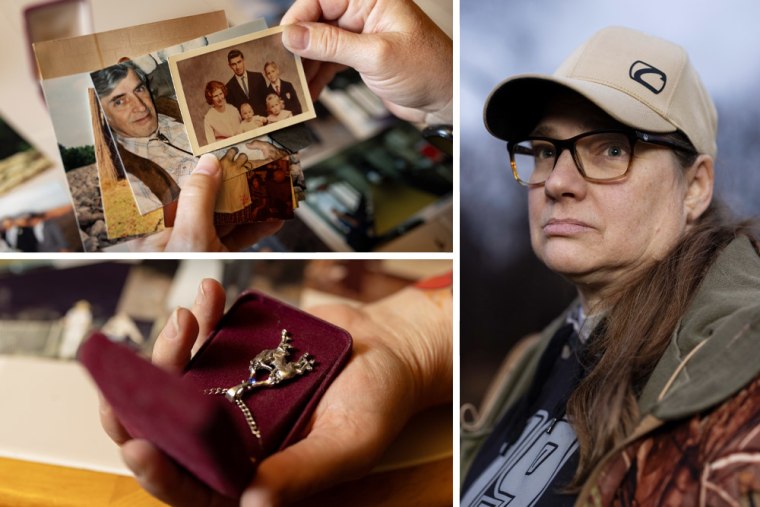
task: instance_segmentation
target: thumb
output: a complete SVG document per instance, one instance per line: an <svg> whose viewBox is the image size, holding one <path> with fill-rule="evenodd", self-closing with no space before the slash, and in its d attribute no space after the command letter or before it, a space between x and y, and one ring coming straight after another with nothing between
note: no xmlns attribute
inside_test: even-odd
<svg viewBox="0 0 760 507"><path fill-rule="evenodd" d="M212 241L216 236L213 221L213 213L218 189L221 183L221 168L218 160L214 155L206 154L200 158L192 174L183 185L178 202L176 217L171 237L166 246L166 250L173 251L204 251L213 248Z"/></svg>
<svg viewBox="0 0 760 507"><path fill-rule="evenodd" d="M352 67L361 73L365 71L365 65L378 61L379 41L377 36L365 34L357 34L329 24L301 22L296 24L284 25L282 40L286 48L299 56L313 60L336 63Z"/></svg>

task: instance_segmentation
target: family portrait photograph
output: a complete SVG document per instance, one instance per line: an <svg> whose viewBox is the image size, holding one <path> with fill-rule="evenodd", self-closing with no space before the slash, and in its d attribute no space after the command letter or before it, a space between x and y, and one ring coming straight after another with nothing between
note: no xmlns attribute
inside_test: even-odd
<svg viewBox="0 0 760 507"><path fill-rule="evenodd" d="M272 28L170 57L169 64L182 115L185 120L193 154L198 155L248 140L315 117L314 108L309 95L300 59L285 49L281 41L282 28Z"/></svg>

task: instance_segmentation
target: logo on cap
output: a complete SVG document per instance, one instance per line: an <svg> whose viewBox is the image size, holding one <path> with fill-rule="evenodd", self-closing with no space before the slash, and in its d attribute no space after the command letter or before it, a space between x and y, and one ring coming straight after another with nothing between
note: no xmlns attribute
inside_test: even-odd
<svg viewBox="0 0 760 507"><path fill-rule="evenodd" d="M655 94L659 94L664 88L667 81L667 77L665 73L649 64L639 60L636 60L631 66L629 70L629 77L645 87Z"/></svg>

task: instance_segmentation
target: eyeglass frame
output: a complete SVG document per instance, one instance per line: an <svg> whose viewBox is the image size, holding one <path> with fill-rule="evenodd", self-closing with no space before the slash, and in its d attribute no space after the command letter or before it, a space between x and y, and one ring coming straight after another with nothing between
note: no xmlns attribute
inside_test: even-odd
<svg viewBox="0 0 760 507"><path fill-rule="evenodd" d="M513 176L518 183L524 186L533 188L543 186L547 180L537 183L529 183L520 178L517 171L517 165L514 159L515 151L519 144L526 141L543 141L550 142L558 150L554 162L553 171L561 155L566 149L570 151L577 170L586 181L597 183L606 183L618 181L626 177L631 167L630 161L625 172L619 176L611 178L593 178L586 175L576 151L576 144L579 139L598 134L622 134L629 138L632 159L635 150L636 142L640 141L649 144L663 146L692 154L698 153L690 143L662 135L645 132L635 129L628 129L614 128L612 129L600 129L588 131L567 139L562 140L541 136L529 136L506 141L506 146L509 157Z"/></svg>

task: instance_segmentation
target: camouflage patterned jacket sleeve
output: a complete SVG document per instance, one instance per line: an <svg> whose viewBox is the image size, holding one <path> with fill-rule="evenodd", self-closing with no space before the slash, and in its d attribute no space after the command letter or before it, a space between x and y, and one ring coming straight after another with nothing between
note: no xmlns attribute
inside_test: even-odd
<svg viewBox="0 0 760 507"><path fill-rule="evenodd" d="M685 420L666 423L646 436L630 444L609 462L603 474L599 477L587 503L592 505L635 506L760 506L760 376L735 395L713 409Z"/></svg>

